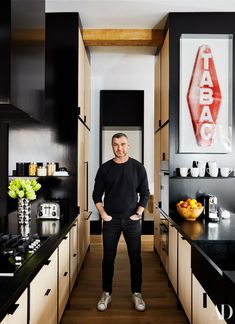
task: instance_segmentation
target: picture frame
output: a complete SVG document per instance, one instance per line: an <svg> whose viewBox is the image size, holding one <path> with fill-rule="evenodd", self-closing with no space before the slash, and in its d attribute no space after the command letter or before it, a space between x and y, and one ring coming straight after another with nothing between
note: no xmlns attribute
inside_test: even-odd
<svg viewBox="0 0 235 324"><path fill-rule="evenodd" d="M233 45L233 35L229 34L182 34L180 38L180 55L179 112L179 153L230 153L232 150L232 95L233 91L232 80L232 69L233 55L232 51Z"/></svg>

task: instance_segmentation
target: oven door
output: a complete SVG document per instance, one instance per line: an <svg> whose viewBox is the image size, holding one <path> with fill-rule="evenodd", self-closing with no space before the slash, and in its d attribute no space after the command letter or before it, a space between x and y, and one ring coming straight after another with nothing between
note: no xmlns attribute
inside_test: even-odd
<svg viewBox="0 0 235 324"><path fill-rule="evenodd" d="M163 265L167 273L168 273L168 253L169 235L169 223L168 219L164 216L162 212L160 212L160 250L159 248L160 254L160 258Z"/></svg>
<svg viewBox="0 0 235 324"><path fill-rule="evenodd" d="M162 211L167 215L169 215L169 172L167 171L163 171L163 169L160 173L160 182L161 180L160 189L160 204L159 206Z"/></svg>

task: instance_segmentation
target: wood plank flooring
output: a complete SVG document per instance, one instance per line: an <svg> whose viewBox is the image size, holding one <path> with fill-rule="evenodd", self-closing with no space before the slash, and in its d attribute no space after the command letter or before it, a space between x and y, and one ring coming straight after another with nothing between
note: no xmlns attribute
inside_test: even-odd
<svg viewBox="0 0 235 324"><path fill-rule="evenodd" d="M143 281L142 291L146 304L146 312L139 312L134 309L131 299L130 285L129 262L125 243L122 237L119 242L118 251L115 266L115 271L112 298L112 302L104 313L96 310L96 305L102 292L101 287L102 240L102 237L98 235L92 235L90 249L87 255L84 266L79 275L78 280L78 286L73 289L70 300L70 307L65 310L61 323L64 324L120 324L133 324L168 323L172 324L181 323L187 323L186 316L182 310L177 309L177 301L172 288L168 286L168 279L163 269L160 265L160 261L158 256L153 250L153 235L142 235L142 242Z"/></svg>

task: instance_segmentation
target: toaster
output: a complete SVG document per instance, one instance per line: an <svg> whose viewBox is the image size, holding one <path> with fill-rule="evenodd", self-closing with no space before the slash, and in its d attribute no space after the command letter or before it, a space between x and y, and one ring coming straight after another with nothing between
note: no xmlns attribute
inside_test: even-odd
<svg viewBox="0 0 235 324"><path fill-rule="evenodd" d="M39 204L37 212L37 219L60 219L60 206L58 203L54 202L44 202Z"/></svg>

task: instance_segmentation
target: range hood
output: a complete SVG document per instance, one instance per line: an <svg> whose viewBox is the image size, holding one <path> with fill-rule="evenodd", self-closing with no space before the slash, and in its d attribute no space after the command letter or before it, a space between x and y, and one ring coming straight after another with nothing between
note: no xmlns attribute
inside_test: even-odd
<svg viewBox="0 0 235 324"><path fill-rule="evenodd" d="M1 45L0 60L0 122L8 122L20 120L34 120L41 121L43 117L44 106L45 102L44 98L45 80L45 0L2 0L0 3L0 41Z"/></svg>

